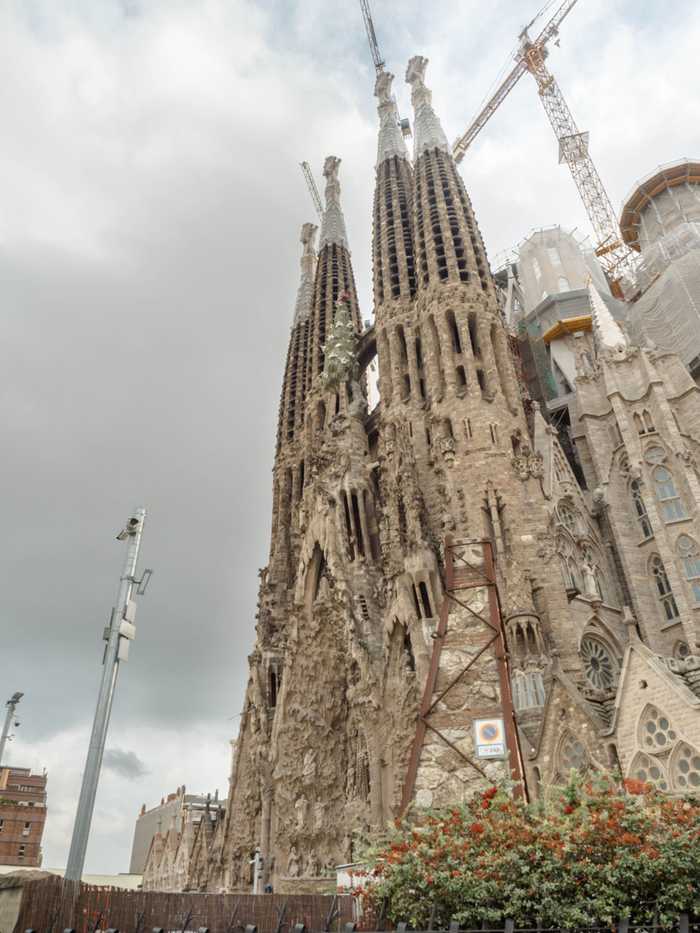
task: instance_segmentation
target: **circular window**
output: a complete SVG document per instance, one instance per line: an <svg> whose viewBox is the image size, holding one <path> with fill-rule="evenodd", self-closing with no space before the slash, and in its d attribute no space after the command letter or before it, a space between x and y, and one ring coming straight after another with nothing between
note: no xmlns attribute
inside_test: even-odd
<svg viewBox="0 0 700 933"><path fill-rule="evenodd" d="M641 781L652 784L659 789L664 791L668 790L668 784L664 773L660 763L644 754L639 754L635 760L632 776Z"/></svg>
<svg viewBox="0 0 700 933"><path fill-rule="evenodd" d="M582 641L580 650L586 676L591 685L599 689L608 689L615 683L617 671L617 665L611 653L604 644L594 638L584 637Z"/></svg>
<svg viewBox="0 0 700 933"><path fill-rule="evenodd" d="M668 719L654 707L649 707L644 718L642 729L642 742L645 748L651 751L658 751L666 748L674 742L677 736Z"/></svg>
<svg viewBox="0 0 700 933"><path fill-rule="evenodd" d="M685 743L683 743L680 748L679 754L676 760L674 771L675 782L680 788L692 790L696 790L700 788L700 754Z"/></svg>

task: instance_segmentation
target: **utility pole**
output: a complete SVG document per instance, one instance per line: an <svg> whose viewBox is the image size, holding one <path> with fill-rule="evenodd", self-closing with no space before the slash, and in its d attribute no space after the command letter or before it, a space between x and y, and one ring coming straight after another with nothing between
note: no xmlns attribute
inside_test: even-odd
<svg viewBox="0 0 700 933"><path fill-rule="evenodd" d="M140 581L135 576L146 510L138 507L116 539L127 542L125 561L120 579L116 604L112 611L110 623L104 634L106 645L103 661L103 672L77 810L65 876L67 880L79 881L82 875L97 789L120 661L127 661L130 641L135 637L135 603L131 596L135 586L137 594L143 594L152 571L145 570Z"/></svg>
<svg viewBox="0 0 700 933"><path fill-rule="evenodd" d="M0 741L0 766L1 766L6 743L15 713L16 706L24 695L22 692L15 692L11 698L6 702L7 711Z"/></svg>

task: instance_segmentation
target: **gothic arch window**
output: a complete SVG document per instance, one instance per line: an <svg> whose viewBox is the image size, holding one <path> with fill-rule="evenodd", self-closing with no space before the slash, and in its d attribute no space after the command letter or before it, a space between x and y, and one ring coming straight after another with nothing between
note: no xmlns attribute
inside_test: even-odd
<svg viewBox="0 0 700 933"><path fill-rule="evenodd" d="M559 745L557 756L557 769L560 774L567 776L573 769L582 774L589 769L590 763L588 753L583 743L570 732L567 731L562 738Z"/></svg>
<svg viewBox="0 0 700 933"><path fill-rule="evenodd" d="M663 617L666 622L676 622L679 618L679 614L677 606L665 569L662 559L659 555L654 555L650 558L649 565L650 574L653 579L657 594L661 607Z"/></svg>
<svg viewBox="0 0 700 933"><path fill-rule="evenodd" d="M656 444L646 448L644 452L644 460L651 466L661 464L666 458L666 453L663 447L658 444Z"/></svg>
<svg viewBox="0 0 700 933"><path fill-rule="evenodd" d="M597 689L608 689L614 686L618 675L618 664L612 652L605 643L592 636L584 636L581 643L580 653L583 661L585 674L590 684Z"/></svg>
<svg viewBox="0 0 700 933"><path fill-rule="evenodd" d="M665 522L670 522L688 517L686 511L678 492L671 472L663 465L658 465L653 469L652 474L656 494L659 501Z"/></svg>
<svg viewBox="0 0 700 933"><path fill-rule="evenodd" d="M567 590L574 590L578 592L582 592L582 584L576 555L572 543L564 537L560 537L557 546L557 550L565 586Z"/></svg>
<svg viewBox="0 0 700 933"><path fill-rule="evenodd" d="M543 679L540 671L521 671L514 672L512 680L513 704L516 710L533 709L543 707L545 700L545 692Z"/></svg>
<svg viewBox="0 0 700 933"><path fill-rule="evenodd" d="M700 752L685 742L680 742L674 750L669 763L669 771L674 788L684 792L700 792Z"/></svg>
<svg viewBox="0 0 700 933"><path fill-rule="evenodd" d="M668 791L668 780L662 763L657 759L640 752L634 758L630 767L629 777L652 785L662 791Z"/></svg>
<svg viewBox="0 0 700 933"><path fill-rule="evenodd" d="M692 590L695 603L700 604L700 551L697 544L692 538L687 535L682 535L677 539L676 547L682 563L685 577Z"/></svg>
<svg viewBox="0 0 700 933"><path fill-rule="evenodd" d="M638 738L639 744L643 749L651 754L667 751L677 739L677 734L669 718L655 706L647 705L644 709L640 718L638 730Z"/></svg>
<svg viewBox="0 0 700 933"><path fill-rule="evenodd" d="M566 503L560 503L557 507L557 513L560 521L569 532L573 535L577 534L580 529L579 517L575 509Z"/></svg>
<svg viewBox="0 0 700 933"><path fill-rule="evenodd" d="M642 417L644 429L644 433L651 433L655 432L654 424L651 416L648 410L645 409L642 413Z"/></svg>
<svg viewBox="0 0 700 933"><path fill-rule="evenodd" d="M641 487L639 479L632 479L629 486L630 492L633 502L635 513L643 534L645 541L653 536L653 531L641 491Z"/></svg>

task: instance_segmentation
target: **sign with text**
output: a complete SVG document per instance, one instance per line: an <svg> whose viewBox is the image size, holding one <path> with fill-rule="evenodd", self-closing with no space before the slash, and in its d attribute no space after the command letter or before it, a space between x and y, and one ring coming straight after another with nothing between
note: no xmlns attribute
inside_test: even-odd
<svg viewBox="0 0 700 933"><path fill-rule="evenodd" d="M474 743L477 758L501 759L507 757L505 738L504 720L500 717L481 719L474 720Z"/></svg>

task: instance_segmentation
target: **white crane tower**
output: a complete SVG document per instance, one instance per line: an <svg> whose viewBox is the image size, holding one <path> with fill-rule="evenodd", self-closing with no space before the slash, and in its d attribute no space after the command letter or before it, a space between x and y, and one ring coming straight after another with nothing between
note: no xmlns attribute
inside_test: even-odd
<svg viewBox="0 0 700 933"><path fill-rule="evenodd" d="M578 0L564 0L537 37L532 41L527 33L535 21L554 1L550 0L520 33L518 49L515 54L515 65L485 103L465 133L454 143L453 154L457 162L461 161L470 145L525 72L530 72L536 81L540 97L559 144L559 162L567 162L596 236L596 254L616 295L622 297L618 282L621 276L632 269L632 252L622 239L618 223L608 195L589 153L587 132L580 132L555 79L545 64L548 42L559 34L559 26Z"/></svg>

